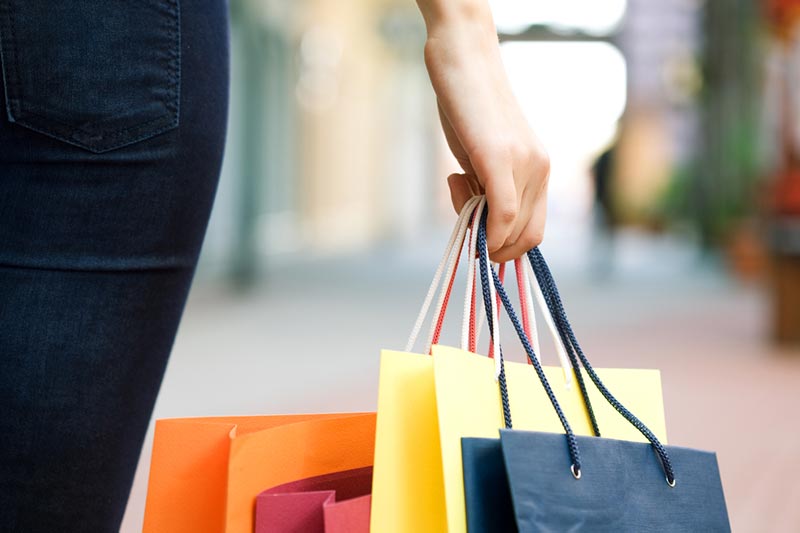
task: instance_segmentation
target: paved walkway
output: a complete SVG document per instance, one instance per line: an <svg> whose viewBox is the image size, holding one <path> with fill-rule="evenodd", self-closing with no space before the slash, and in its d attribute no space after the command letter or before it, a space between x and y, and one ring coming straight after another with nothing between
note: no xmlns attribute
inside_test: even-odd
<svg viewBox="0 0 800 533"><path fill-rule="evenodd" d="M642 241L635 237L620 248L617 274L601 281L586 275L577 256L566 251L550 261L582 345L597 367L659 367L662 371L670 444L717 450L734 532L800 531L800 427L796 410L800 402L800 352L775 349L767 340L765 295L756 287L740 287L712 268L697 263L693 255L674 243ZM241 298L199 283L191 298L156 409L155 417L375 409L379 349L402 348L432 272L437 253L434 246L418 255L378 253L334 264L276 269L271 282ZM148 436L122 532L140 532L151 441ZM520 351L508 349L510 357L521 359Z"/></svg>

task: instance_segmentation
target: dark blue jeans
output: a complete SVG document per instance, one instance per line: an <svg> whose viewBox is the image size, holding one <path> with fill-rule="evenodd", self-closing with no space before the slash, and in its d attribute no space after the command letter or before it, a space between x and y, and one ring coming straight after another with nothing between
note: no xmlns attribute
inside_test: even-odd
<svg viewBox="0 0 800 533"><path fill-rule="evenodd" d="M192 279L216 189L226 133L229 81L227 0L1 0L0 5L0 45L4 91L0 111L0 532L118 532L144 437Z"/></svg>

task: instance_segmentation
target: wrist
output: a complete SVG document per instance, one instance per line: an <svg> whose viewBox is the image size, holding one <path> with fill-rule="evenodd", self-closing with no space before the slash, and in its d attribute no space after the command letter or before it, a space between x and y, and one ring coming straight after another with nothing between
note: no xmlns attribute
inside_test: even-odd
<svg viewBox="0 0 800 533"><path fill-rule="evenodd" d="M487 0L418 0L418 4L424 18L429 38L435 38L444 33L463 30L478 37L483 36L489 36L496 41L496 31L490 8Z"/></svg>

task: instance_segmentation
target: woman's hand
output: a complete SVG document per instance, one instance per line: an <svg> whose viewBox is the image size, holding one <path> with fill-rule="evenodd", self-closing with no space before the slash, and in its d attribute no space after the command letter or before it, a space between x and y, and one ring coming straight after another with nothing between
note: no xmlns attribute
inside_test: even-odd
<svg viewBox="0 0 800 533"><path fill-rule="evenodd" d="M458 212L467 200L475 194L486 194L489 211L487 230L487 242L492 261L502 262L517 258L542 241L546 214L546 195L549 172L549 158L541 143L529 126L512 92L501 58L496 32L487 0L417 0L427 25L428 36L425 47L425 61L438 102L440 118L448 144L464 172L450 175L448 180L454 207Z"/></svg>

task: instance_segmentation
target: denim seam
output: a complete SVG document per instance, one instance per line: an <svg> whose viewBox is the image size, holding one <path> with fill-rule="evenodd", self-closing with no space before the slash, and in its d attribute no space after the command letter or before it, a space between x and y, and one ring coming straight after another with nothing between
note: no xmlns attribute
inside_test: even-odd
<svg viewBox="0 0 800 533"><path fill-rule="evenodd" d="M3 15L4 28L8 37L7 42L4 43L4 48L7 52L9 61L8 64L9 70L13 70L13 73L3 77L6 79L7 107L8 113L12 115L19 112L19 96L22 92L19 82L18 84L19 77L18 54L16 52L16 31L10 5L4 2L5 8Z"/></svg>
<svg viewBox="0 0 800 533"><path fill-rule="evenodd" d="M172 74L174 87L175 96L173 100L175 108L174 110L175 116L175 126L178 126L180 122L181 85L182 74L181 69L182 66L181 61L182 52L181 47L181 26L182 22L181 17L180 0L171 0L173 5L173 13L176 20L174 34L175 42Z"/></svg>
<svg viewBox="0 0 800 533"><path fill-rule="evenodd" d="M2 77L4 94L6 105L6 115L10 119L12 115L10 107L8 86L10 82L5 74L6 66L8 59L3 51L4 47L3 42L8 35L6 29L6 20L4 8L0 4L0 77Z"/></svg>
<svg viewBox="0 0 800 533"><path fill-rule="evenodd" d="M91 134L88 130L70 125L62 121L50 117L34 111L29 110L31 107L39 109L39 106L30 106L24 111L22 115L29 115L41 118L47 121L64 127L72 132ZM162 116L150 120L106 133L102 134L106 137L117 137L129 131L144 127L157 122L167 120L171 123L175 122L174 118ZM16 120L21 124L31 127L36 127L36 125L23 120Z"/></svg>
<svg viewBox="0 0 800 533"><path fill-rule="evenodd" d="M6 268L22 270L37 270L67 272L88 272L103 273L126 272L155 272L193 270L196 266L197 262L196 258L188 260L146 261L118 261L112 260L102 261L66 261L55 264L48 264L44 262L26 261L17 261L12 258L8 259L0 258L0 269Z"/></svg>

